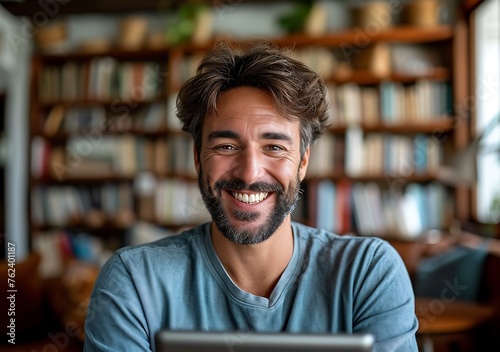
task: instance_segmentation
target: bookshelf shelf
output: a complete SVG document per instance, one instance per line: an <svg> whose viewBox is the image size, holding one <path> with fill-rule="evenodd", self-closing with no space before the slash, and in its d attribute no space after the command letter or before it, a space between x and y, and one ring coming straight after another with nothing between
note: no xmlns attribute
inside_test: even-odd
<svg viewBox="0 0 500 352"><path fill-rule="evenodd" d="M295 45L302 46L311 46L334 47L352 45L359 46L362 39L364 44L367 40L371 43L384 42L396 43L394 42L407 43L428 43L446 41L453 38L453 27L446 25L440 25L428 28L424 27L399 26L385 29L378 28L374 31L368 28L355 28L351 30L333 32L317 38L312 38L302 34L294 35L284 38L276 39L275 42L280 45L287 46L291 46Z"/></svg>
<svg viewBox="0 0 500 352"><path fill-rule="evenodd" d="M98 131L104 136L113 136L128 135L132 134L135 136L149 138L153 139L158 138L163 138L169 136L183 136L186 134L182 131L165 128L160 128L155 131L148 131L132 129L128 130L114 131L110 131L104 130ZM36 135L51 140L51 143L58 144L64 143L70 138L75 135L74 133L64 132L59 132L54 135L48 135L43 133Z"/></svg>
<svg viewBox="0 0 500 352"><path fill-rule="evenodd" d="M33 184L56 185L88 185L108 183L128 182L132 182L135 176L129 176L107 175L106 176L100 175L94 175L92 176L81 177L75 176L65 176L60 179L53 177L35 178L31 179Z"/></svg>
<svg viewBox="0 0 500 352"><path fill-rule="evenodd" d="M454 127L455 122L454 118L443 117L431 118L424 122L393 123L395 124L378 123L373 125L365 123L361 123L360 126L365 132L391 133L406 134L410 134L427 133L427 134L452 132ZM330 133L339 134L345 133L348 127L344 125L341 126L337 125L333 125L328 130Z"/></svg>
<svg viewBox="0 0 500 352"><path fill-rule="evenodd" d="M110 57L121 61L132 60L142 61L151 59L160 61L161 60L166 60L172 48L166 47L158 49L129 50L122 50L113 48L112 50L99 52L80 52L76 51L67 53L41 54L35 55L35 59L42 59L46 64L59 63L64 63L70 61L87 61L92 59Z"/></svg>
<svg viewBox="0 0 500 352"><path fill-rule="evenodd" d="M59 185L82 185L125 182L133 182L136 176L137 175L129 176L99 176L97 175L93 177L67 177L60 179L48 177L44 178L32 178L32 184ZM197 177L191 174L175 172L164 173L160 173L147 171L143 171L159 179L178 179L193 182L197 181Z"/></svg>
<svg viewBox="0 0 500 352"><path fill-rule="evenodd" d="M350 73L340 75L336 75L326 78L327 82L339 84L354 83L361 85L374 85L379 84L384 81L387 81L403 83L414 83L419 80L447 80L451 77L448 69L444 67L435 67L432 71L420 74L412 74L392 73L385 75L377 75L377 74L367 70L360 70Z"/></svg>
<svg viewBox="0 0 500 352"><path fill-rule="evenodd" d="M118 107L125 106L134 109L149 105L156 102L165 102L167 99L167 97L163 95L150 99L135 100L120 98L122 97L116 97L108 99L88 99L58 100L44 101L40 102L40 109L50 109L57 105L61 106L65 108L80 107L90 107L94 106L111 107L120 108Z"/></svg>
<svg viewBox="0 0 500 352"><path fill-rule="evenodd" d="M344 173L333 173L329 174L325 174L320 176L306 176L306 181L319 181L324 179L328 179L337 182L349 182L356 183L354 182L365 183L371 182L380 183L385 183L395 181L400 181L400 184L411 183L413 182L418 183L427 183L436 180L436 175L433 173L403 175L399 174L369 174L353 176L349 176Z"/></svg>
<svg viewBox="0 0 500 352"><path fill-rule="evenodd" d="M99 233L100 236L114 234L121 234L129 228L130 224L122 224L118 222L107 219L101 222L99 220L97 223L93 224L78 221L74 222L64 225L60 225L38 224L33 226L33 232L42 232L56 231L85 232L89 231Z"/></svg>

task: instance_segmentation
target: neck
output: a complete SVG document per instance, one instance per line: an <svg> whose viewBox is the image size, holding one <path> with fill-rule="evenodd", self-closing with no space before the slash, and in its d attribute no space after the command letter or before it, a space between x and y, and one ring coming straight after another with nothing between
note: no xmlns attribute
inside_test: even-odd
<svg viewBox="0 0 500 352"><path fill-rule="evenodd" d="M274 288L290 260L293 252L293 235L290 217L288 217L278 229L269 239L262 243L254 245L242 245L234 243L227 239L217 228L213 222L211 226L211 237L215 251L221 262L234 283L241 289L247 292L255 295L269 298Z"/></svg>

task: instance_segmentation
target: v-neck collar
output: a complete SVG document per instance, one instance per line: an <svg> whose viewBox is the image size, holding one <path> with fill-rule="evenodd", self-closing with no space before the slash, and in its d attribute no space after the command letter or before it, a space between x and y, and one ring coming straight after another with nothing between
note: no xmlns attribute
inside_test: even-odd
<svg viewBox="0 0 500 352"><path fill-rule="evenodd" d="M228 274L217 255L213 246L210 236L210 221L203 228L204 237L203 240L204 247L209 261L222 283L233 297L237 300L243 303L260 307L271 308L276 304L291 282L292 284L292 279L296 273L299 263L301 250L297 232L298 230L293 222L291 226L294 238L294 246L292 255L290 260L273 290L269 298L254 295L239 288L233 281Z"/></svg>

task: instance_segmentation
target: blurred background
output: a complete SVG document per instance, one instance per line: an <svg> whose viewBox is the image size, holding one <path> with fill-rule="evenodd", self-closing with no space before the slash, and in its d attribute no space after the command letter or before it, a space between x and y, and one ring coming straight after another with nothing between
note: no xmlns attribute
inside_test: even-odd
<svg viewBox="0 0 500 352"><path fill-rule="evenodd" d="M201 58L219 40L239 45L262 40L290 49L290 54L318 72L327 83L331 126L314 147L309 169L293 220L346 235L385 237L400 253L414 282L416 295L431 299L419 306L422 320L418 339L425 350L469 350L482 338L465 338L480 325L489 342L496 340L490 332L498 327L498 286L488 280L498 265L500 230L500 0L272 1L218 0L214 1L132 0L115 1L75 0L16 1L0 0L0 253L3 260L2 279L15 262L19 290L18 303L18 337L27 341L37 340L59 349L81 348L86 302L99 268L117 248L152 241L209 220L197 188L190 137L181 131L175 116L175 96L181 85L194 73ZM453 308L451 321L469 318L457 331L432 330L430 324L446 317L450 304L438 306L433 299L441 299L445 282L458 278L467 282L467 292L455 297L475 306ZM71 335L63 328L73 321L78 331Z"/></svg>

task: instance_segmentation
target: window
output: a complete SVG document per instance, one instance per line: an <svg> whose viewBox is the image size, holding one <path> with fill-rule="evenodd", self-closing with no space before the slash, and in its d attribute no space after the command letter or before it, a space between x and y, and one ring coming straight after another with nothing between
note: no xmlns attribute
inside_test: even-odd
<svg viewBox="0 0 500 352"><path fill-rule="evenodd" d="M477 216L479 221L483 223L500 223L500 94L500 0L486 0L475 11L475 65L476 74L475 83L477 108L476 113L476 127L477 135L484 134L479 144L479 150L477 158Z"/></svg>

